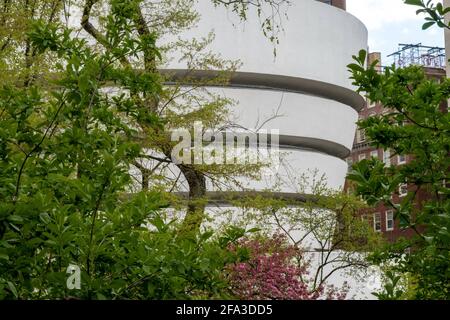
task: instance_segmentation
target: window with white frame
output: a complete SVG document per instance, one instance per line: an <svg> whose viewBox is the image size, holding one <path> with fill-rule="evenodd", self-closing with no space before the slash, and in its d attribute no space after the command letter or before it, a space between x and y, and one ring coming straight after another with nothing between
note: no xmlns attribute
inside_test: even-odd
<svg viewBox="0 0 450 320"><path fill-rule="evenodd" d="M373 218L374 230L377 232L381 232L382 230L381 218L381 214L379 213L374 213Z"/></svg>
<svg viewBox="0 0 450 320"><path fill-rule="evenodd" d="M443 189L439 190L439 194L444 194L446 189L447 189L447 181L445 178L442 182L442 188Z"/></svg>
<svg viewBox="0 0 450 320"><path fill-rule="evenodd" d="M378 159L378 150L375 150L371 152L371 157L377 159Z"/></svg>
<svg viewBox="0 0 450 320"><path fill-rule="evenodd" d="M406 156L404 155L400 155L398 156L398 160L397 162L399 165L407 163L406 162Z"/></svg>
<svg viewBox="0 0 450 320"><path fill-rule="evenodd" d="M360 162L361 161L362 161L366 159L366 154L364 153L362 154L360 154L358 158Z"/></svg>
<svg viewBox="0 0 450 320"><path fill-rule="evenodd" d="M361 143L366 141L366 133L364 129L359 129L358 132L358 142L360 142Z"/></svg>
<svg viewBox="0 0 450 320"><path fill-rule="evenodd" d="M394 229L394 212L391 210L390 210L386 212L386 230L389 231L393 231Z"/></svg>
<svg viewBox="0 0 450 320"><path fill-rule="evenodd" d="M438 84L441 83L441 79L440 78L432 77L429 79L433 82Z"/></svg>
<svg viewBox="0 0 450 320"><path fill-rule="evenodd" d="M399 196L402 197L406 196L408 193L408 185L406 184L401 184L399 187Z"/></svg>
<svg viewBox="0 0 450 320"><path fill-rule="evenodd" d="M347 158L348 172L350 172L352 171L353 162L351 158L349 158L348 160Z"/></svg>
<svg viewBox="0 0 450 320"><path fill-rule="evenodd" d="M391 166L391 154L389 150L387 150L383 152L383 161L386 166L387 167Z"/></svg>

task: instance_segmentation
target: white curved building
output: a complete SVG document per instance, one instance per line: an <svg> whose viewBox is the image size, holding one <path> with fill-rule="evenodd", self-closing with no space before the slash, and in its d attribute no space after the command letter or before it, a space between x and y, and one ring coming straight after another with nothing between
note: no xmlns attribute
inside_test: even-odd
<svg viewBox="0 0 450 320"><path fill-rule="evenodd" d="M227 87L210 88L239 102L233 112L239 124L247 128L254 128L258 119L268 118L276 112L278 116L265 124L262 129L279 130L279 145L282 153L286 150L288 166L280 169L279 175L287 178L278 190L284 194L297 192L289 181L290 176L315 169L326 175L330 188L342 188L347 170L347 165L344 160L350 152L356 128L357 112L364 104L363 98L354 91L346 66L353 61L351 57L367 47L367 30L360 21L345 11L345 1L294 0L288 10L288 18L282 22L284 30L280 35L275 57L273 44L264 36L258 23L250 23L257 16L249 16L247 22L241 22L222 7L215 7L208 1L201 1L197 8L201 16L198 26L183 36L187 38L201 38L211 31L215 32L215 40L209 48L226 59L238 60L242 61L242 68L233 74ZM188 71L186 66L178 62L171 62L167 71L177 78L183 78ZM271 188L270 181L263 182L248 182L248 188L257 190ZM206 78L214 75L213 71L189 70L190 77ZM338 3L341 8L332 5Z"/></svg>
<svg viewBox="0 0 450 320"><path fill-rule="evenodd" d="M343 189L348 167L346 161L353 145L359 111L366 103L352 85L347 65L353 62L352 56L357 54L362 49L367 49L368 33L363 23L345 11L345 0L318 1L314 0L293 0L287 12L288 19L283 22L284 32L280 34L275 57L273 44L263 35L257 16L249 16L247 22L242 22L222 7L215 7L208 1L200 1L196 9L202 14L198 26L182 36L186 39L205 37L212 30L215 34L215 41L207 48L226 59L242 61L242 67L232 75L228 85L208 88L238 102L232 111L238 124L246 128L255 128L257 122L278 115L264 124L263 129L278 130L279 151L285 155L280 166L274 169L278 175L264 174L261 181L242 180L246 190L233 189L238 197L245 191L254 192L270 190L272 196L301 200L309 191L299 192L296 177L314 170L326 176L329 189ZM210 205L206 211L213 217L213 225L219 225L228 218L226 211L239 218L239 210L227 202L228 196L209 187ZM213 78L218 74L214 71L192 70L175 59L161 72L169 74L172 79L188 85L184 79L204 79ZM340 285L345 281L351 281L355 287L352 292L359 295L359 289L367 296L371 290L345 274L338 272L330 279L331 283ZM309 236L301 243L306 248L316 248L316 240ZM321 253L313 252L309 255L314 262ZM174 168L171 173L176 178L180 172ZM303 237L299 234L291 234L298 239ZM333 269L332 264L323 270Z"/></svg>

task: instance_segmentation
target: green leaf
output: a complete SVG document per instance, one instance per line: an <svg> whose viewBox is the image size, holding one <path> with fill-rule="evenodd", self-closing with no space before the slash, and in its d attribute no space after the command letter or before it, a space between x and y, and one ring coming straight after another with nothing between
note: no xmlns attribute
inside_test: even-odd
<svg viewBox="0 0 450 320"><path fill-rule="evenodd" d="M422 29L424 30L428 29L436 23L433 21L432 22L428 22L424 24L423 23Z"/></svg>
<svg viewBox="0 0 450 320"><path fill-rule="evenodd" d="M365 71L365 69L359 65L354 63L353 64L349 64L347 67L351 70L357 72L361 72Z"/></svg>
<svg viewBox="0 0 450 320"><path fill-rule="evenodd" d="M22 217L18 215L12 215L8 217L8 219L10 222L17 223L22 223L24 221Z"/></svg>
<svg viewBox="0 0 450 320"><path fill-rule="evenodd" d="M419 6L423 6L423 4L422 0L405 0L405 4Z"/></svg>
<svg viewBox="0 0 450 320"><path fill-rule="evenodd" d="M248 233L256 233L261 231L261 229L259 228L252 228L246 231Z"/></svg>
<svg viewBox="0 0 450 320"><path fill-rule="evenodd" d="M16 298L18 298L18 294L17 290L15 286L11 281L7 281L8 287L15 297Z"/></svg>
<svg viewBox="0 0 450 320"><path fill-rule="evenodd" d="M40 213L40 217L41 221L45 224L49 224L51 221L51 219L48 213L44 212L42 213Z"/></svg>
<svg viewBox="0 0 450 320"><path fill-rule="evenodd" d="M0 259L2 259L8 261L9 261L9 256L7 254L1 253L0 254Z"/></svg>
<svg viewBox="0 0 450 320"><path fill-rule="evenodd" d="M359 53L358 58L361 65L364 65L366 61L367 55L367 51L365 50L360 50Z"/></svg>

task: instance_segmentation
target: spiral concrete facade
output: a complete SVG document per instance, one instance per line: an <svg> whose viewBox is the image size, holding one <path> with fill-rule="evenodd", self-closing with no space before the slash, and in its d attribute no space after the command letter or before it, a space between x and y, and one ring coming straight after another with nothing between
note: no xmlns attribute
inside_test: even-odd
<svg viewBox="0 0 450 320"><path fill-rule="evenodd" d="M367 49L367 30L361 22L345 11L322 1L308 0L295 0L287 10L288 19L283 21L284 32L280 34L275 57L273 45L263 36L259 23L250 23L259 17L249 15L247 23L242 23L223 8L211 5L209 1L201 1L197 8L201 16L198 27L185 34L185 38L201 38L211 31L215 32L215 40L210 47L211 51L219 53L223 58L242 61L242 68L231 77L228 87L209 88L239 102L232 111L239 124L248 128L254 128L257 120L269 117L276 111L279 116L263 125L263 129L279 129L281 151L289 153L284 161L288 163L285 169L280 168L279 174L287 180L278 187L280 193L296 193L295 187L289 184L289 177L310 170L316 170L326 175L330 188L343 188L347 167L344 160L350 152L356 128L357 113L364 104L363 98L354 91L346 66L352 62L352 56L362 49ZM174 78L183 78L188 68L180 62L171 62L165 71L172 74ZM269 178L263 181L246 181L246 188L253 190L261 190L273 187ZM215 72L198 70L190 73L190 77L213 77ZM339 6L345 8L345 2L340 1Z"/></svg>

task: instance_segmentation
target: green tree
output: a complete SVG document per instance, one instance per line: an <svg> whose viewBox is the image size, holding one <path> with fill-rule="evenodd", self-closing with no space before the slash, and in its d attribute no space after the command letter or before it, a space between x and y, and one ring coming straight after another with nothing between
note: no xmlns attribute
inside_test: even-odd
<svg viewBox="0 0 450 320"><path fill-rule="evenodd" d="M246 233L244 229L228 228L222 233L197 232L187 237L178 237L180 224L175 221L165 222L159 210L169 204L159 192L143 188L136 193L130 168L140 160L145 151L156 145L163 151L167 140L158 143L160 137L166 138L164 125L173 118L161 116L156 108L167 95L156 62L162 55L156 43L159 34L143 27L140 8L141 1L108 1L109 9L99 20L103 33L94 28L88 19L95 1L83 1L82 27L95 38L102 47L94 46L56 18L67 9L66 2L37 1L4 2L1 33L7 35L1 52L2 82L0 95L0 298L34 299L61 298L101 299L105 298L164 299L211 297L227 297L228 291L222 273L224 266L238 257L227 250L228 246ZM173 11L174 0L161 2L160 11L164 11L163 31L178 26L170 23L174 17L191 20L186 11ZM81 269L81 291L71 291L66 286L67 268L72 263ZM19 5L43 8L31 14ZM11 62L26 47L32 53ZM212 108L201 108L204 113L212 112L222 104L217 102ZM139 57L144 60L145 69L136 71ZM119 93L109 94L107 87L114 87ZM201 172L193 167L188 172Z"/></svg>
<svg viewBox="0 0 450 320"><path fill-rule="evenodd" d="M31 42L27 35L30 30L33 21L39 19L43 23L48 24L60 21L60 16L64 10L64 1L56 0L24 0L12 1L6 0L1 2L0 9L0 82L7 83L21 84L26 86L31 84L38 77L42 77L53 63L52 59L47 55L38 54L36 49L31 47Z"/></svg>
<svg viewBox="0 0 450 320"><path fill-rule="evenodd" d="M291 181L297 190L297 198L273 197L273 189L256 197L251 196L231 202L240 210L231 210L229 220L225 220L225 226L231 221L238 224L243 228L257 228L261 230L259 234L265 235L268 240L275 234L282 235L288 240L289 244L301 252L298 262L309 271L303 276L302 281L307 284L312 292L317 292L332 285L330 279L338 273L345 273L357 282L368 275L370 263L367 259L368 254L383 244L382 239L367 219L361 219L360 211L367 208L363 202L354 196L346 194L339 190L330 189L325 178L315 171L298 177L292 177ZM227 212L220 211L220 215L224 217ZM347 291L346 285L341 290Z"/></svg>
<svg viewBox="0 0 450 320"><path fill-rule="evenodd" d="M205 209L207 201L207 182L217 186L236 184L238 175L257 179L261 165L204 165L180 163L173 163L172 150L176 144L171 139L171 131L181 128L192 128L193 121L200 121L205 126L205 130L224 131L234 124L229 122L229 109L233 106L231 100L207 90L208 86L226 85L231 73L237 69L239 62L223 60L216 53L209 53L206 49L213 39L213 34L201 39L193 39L162 44L161 57L149 47L142 52L143 61L129 57L120 58L122 65L137 73L150 73L157 74L163 82L170 82L171 86L164 86L157 95L151 95L142 88L136 88L130 92L134 100L146 112L159 115L165 126L153 127L137 119L135 123L142 135L139 139L144 151L134 164L138 171L142 189L148 189L151 181L154 187L156 180L160 188L168 197L184 206L186 213L181 233L197 233L205 217ZM105 50L112 51L114 47L104 41L107 31L105 23L95 27L90 20L105 21L106 10L95 10L107 4L112 11L117 5L130 16L129 33L131 41L142 43L155 36L157 42L163 37L176 39L180 34L194 27L199 15L195 10L195 0L184 0L180 1L166 0L156 4L151 1L128 1L130 2L90 0L83 3L81 25L86 32ZM213 1L214 5L222 5L229 8L243 20L247 20L247 12L253 8L262 19L261 29L271 42L277 43L277 31L280 25L278 12L280 7L288 1L259 0L255 1ZM199 70L222 71L210 79L202 80L185 77L178 79L163 70L165 60L175 55L185 62L189 69L187 74ZM187 201L181 201L172 195L184 191L187 195ZM275 9L266 17L264 11L266 7Z"/></svg>
<svg viewBox="0 0 450 320"><path fill-rule="evenodd" d="M356 164L349 175L350 179L356 182L356 193L361 196L372 206L382 203L394 209L402 227L411 228L417 233L412 239L400 241L373 254L372 260L380 264L388 264L393 278L398 282L395 273L414 280L414 299L450 299L450 191L448 187L450 162L450 116L447 110L446 102L450 96L450 79L439 82L427 78L422 68L418 66L402 68L390 66L381 74L375 69L376 61L365 70L366 54L363 50L353 64L349 65L355 85L372 101L381 103L387 111L381 115L375 116L359 122L360 127L365 130L373 146L393 151L394 155L408 155L412 160L403 166L387 167L378 160L366 160ZM441 14L449 11L440 5L435 6L421 1L405 1L405 3L422 6L421 12L426 12L441 26ZM391 198L403 184L408 184L408 195L398 204L394 203ZM429 20L423 28L432 26Z"/></svg>
<svg viewBox="0 0 450 320"><path fill-rule="evenodd" d="M1 278L1 296L21 298L62 297L67 296L67 289L64 284L65 271L70 262L79 265L84 273L84 297L90 297L109 273L113 282L118 276L99 267L102 259L120 253L114 245L123 236L138 235L142 230L141 224L162 204L155 194L139 194L129 199L119 199L130 180L128 165L139 153L140 147L126 137L134 134L132 128L125 123L122 116L125 112L138 115L132 111L124 109L130 102L126 99L111 99L101 93L100 83L109 78L116 79L120 71L114 67L115 56L109 55L96 55L86 46L84 40L70 38L70 30L61 28L53 24L36 21L30 29L27 39L36 55L52 50L64 63L57 66L61 77L53 83L54 90L30 85L25 87L3 86L1 90L1 180L4 187L1 191ZM156 118L147 118L154 125L158 125ZM151 90L156 91L159 87L152 82ZM107 40L117 41L117 33ZM140 47L130 49L137 53Z"/></svg>

